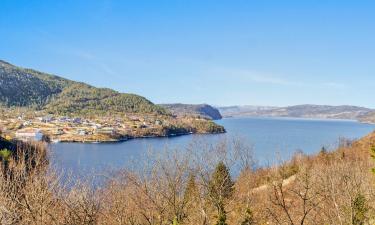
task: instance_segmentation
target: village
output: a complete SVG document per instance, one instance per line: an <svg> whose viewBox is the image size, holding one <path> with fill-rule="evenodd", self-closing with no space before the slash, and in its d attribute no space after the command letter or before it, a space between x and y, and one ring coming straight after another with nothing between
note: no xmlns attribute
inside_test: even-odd
<svg viewBox="0 0 375 225"><path fill-rule="evenodd" d="M36 141L42 141L55 143L60 142L86 142L90 143L123 141L135 138L156 137L175 136L196 133L222 133L226 130L221 126L216 125L213 121L203 117L187 115L183 116L150 114L115 114L111 116L90 116L86 117L78 116L62 116L44 113L43 111L36 111L15 109L15 110L0 108L0 135L9 140Z"/></svg>
<svg viewBox="0 0 375 225"><path fill-rule="evenodd" d="M126 140L131 138L144 137L167 136L173 136L173 133L168 132L169 128L176 126L177 120L174 118L152 115L146 115L142 116L136 115L127 115L113 118L109 117L86 118L48 115L31 118L22 114L18 116L8 116L0 119L0 131L3 137L10 139L14 139L26 141L36 141L59 142L102 142ZM179 134L178 131L175 135Z"/></svg>

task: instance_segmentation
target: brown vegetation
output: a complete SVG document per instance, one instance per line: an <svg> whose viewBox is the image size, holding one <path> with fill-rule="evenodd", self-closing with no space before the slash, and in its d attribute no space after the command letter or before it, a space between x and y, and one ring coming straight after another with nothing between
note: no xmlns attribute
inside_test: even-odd
<svg viewBox="0 0 375 225"><path fill-rule="evenodd" d="M191 145L184 151L167 149L164 153L150 156L143 164L138 163L135 170L125 169L110 177L105 185L97 189L83 183L65 186L67 180L62 180L59 174L50 170L44 146L29 148L25 145L19 148L17 157L12 157L6 161L7 165L0 174L0 224L62 224L87 225L91 224L118 225L178 225L273 224L369 224L374 222L374 209L375 203L373 175L371 171L373 164L370 154L370 149L375 143L375 133L352 144L347 143L332 153L324 151L316 155L308 156L298 153L292 160L269 168L255 169L251 146L246 145L240 140L224 141L215 145L196 143ZM230 175L229 168L240 168L241 173L234 179ZM41 154L29 154L25 156L29 151Z"/></svg>

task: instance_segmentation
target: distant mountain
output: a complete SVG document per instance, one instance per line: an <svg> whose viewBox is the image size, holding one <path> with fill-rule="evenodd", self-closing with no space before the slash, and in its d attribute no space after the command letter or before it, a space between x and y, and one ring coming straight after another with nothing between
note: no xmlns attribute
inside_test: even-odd
<svg viewBox="0 0 375 225"><path fill-rule="evenodd" d="M195 105L191 104L163 104L159 105L167 109L174 114L178 116L183 116L190 115L204 117L210 119L217 120L222 118L221 114L220 114L219 110L207 104L199 104Z"/></svg>
<svg viewBox="0 0 375 225"><path fill-rule="evenodd" d="M44 110L49 113L60 114L81 114L85 115L92 114L103 114L116 112L121 113L149 113L164 114L168 112L161 107L154 104L145 98L134 94L124 94L110 89L102 88L97 88L84 83L69 80L53 75L40 72L30 69L21 68L0 60L0 104L9 107L28 107L40 110Z"/></svg>
<svg viewBox="0 0 375 225"><path fill-rule="evenodd" d="M365 123L375 123L375 112L373 111L371 112L370 112L366 114L359 117L358 120Z"/></svg>
<svg viewBox="0 0 375 225"><path fill-rule="evenodd" d="M242 106L220 107L218 108L221 113L224 117L244 117L248 116L259 117L286 117L309 118L314 118L337 119L351 119L356 120L366 116L373 112L375 113L375 110L367 108L354 106L345 106L347 105L339 106L317 105L297 105L295 106L282 107L246 106Z"/></svg>
<svg viewBox="0 0 375 225"><path fill-rule="evenodd" d="M220 107L218 106L216 107L219 111L223 117L227 117L246 116L256 116L256 114L261 112L262 111L276 109L279 107L265 106L251 106L245 105L247 106L228 106Z"/></svg>

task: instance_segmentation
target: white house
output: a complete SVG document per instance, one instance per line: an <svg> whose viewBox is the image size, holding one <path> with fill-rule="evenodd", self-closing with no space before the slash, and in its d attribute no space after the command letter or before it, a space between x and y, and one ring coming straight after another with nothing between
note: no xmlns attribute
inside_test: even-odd
<svg viewBox="0 0 375 225"><path fill-rule="evenodd" d="M87 135L87 131L86 131L83 129L79 129L77 132L78 135L83 136Z"/></svg>
<svg viewBox="0 0 375 225"><path fill-rule="evenodd" d="M43 137L43 133L38 129L21 129L23 130L18 130L15 134L17 139L25 141L41 141Z"/></svg>
<svg viewBox="0 0 375 225"><path fill-rule="evenodd" d="M97 134L106 134L113 135L115 133L115 129L111 127L104 127L100 129L98 129L94 132Z"/></svg>

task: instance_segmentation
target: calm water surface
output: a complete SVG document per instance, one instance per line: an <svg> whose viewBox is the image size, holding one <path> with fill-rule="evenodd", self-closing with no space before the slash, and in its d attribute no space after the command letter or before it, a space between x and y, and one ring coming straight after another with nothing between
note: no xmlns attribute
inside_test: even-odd
<svg viewBox="0 0 375 225"><path fill-rule="evenodd" d="M117 169L122 167L131 161L140 160L143 155L151 148L155 151L162 150L167 146L170 148L184 148L190 143L197 139L201 141L214 143L224 138L228 138L239 135L254 146L254 153L256 158L260 164L266 164L270 162L274 162L276 157L288 158L297 150L301 150L306 153L314 153L319 151L323 145L331 149L337 145L338 139L342 137L353 139L359 138L369 133L375 129L375 125L363 124L353 121L331 120L314 120L282 118L228 118L216 122L226 127L227 134L207 135L191 135L169 138L156 138L136 139L124 142L114 143L89 144L73 143L60 143L52 145L52 157L54 164L57 168L76 173L85 173L91 171L97 172L104 169Z"/></svg>

